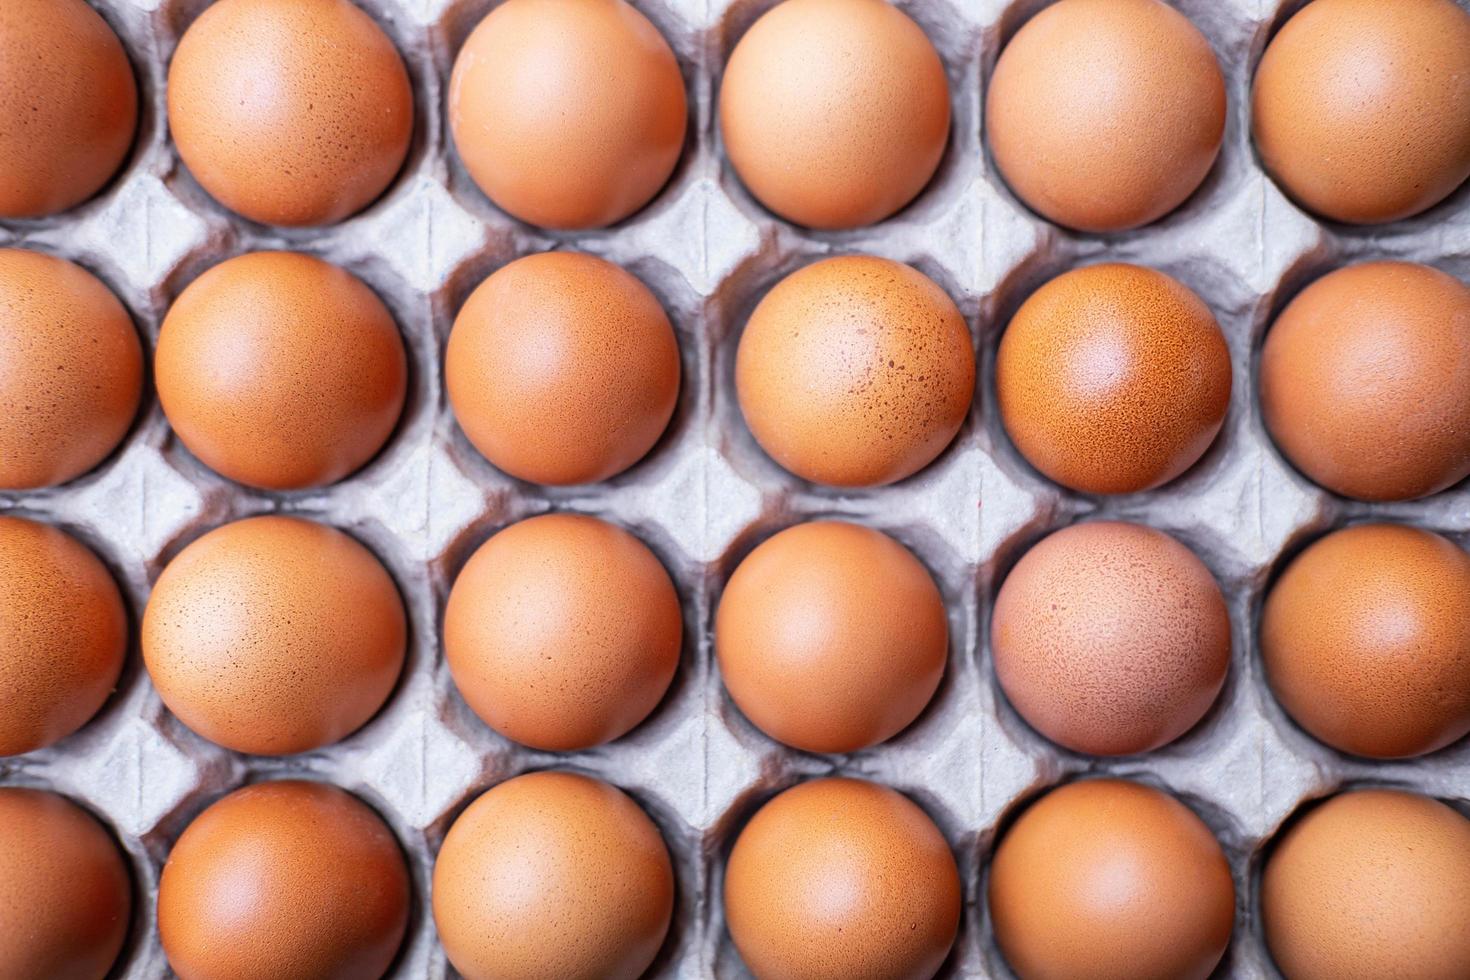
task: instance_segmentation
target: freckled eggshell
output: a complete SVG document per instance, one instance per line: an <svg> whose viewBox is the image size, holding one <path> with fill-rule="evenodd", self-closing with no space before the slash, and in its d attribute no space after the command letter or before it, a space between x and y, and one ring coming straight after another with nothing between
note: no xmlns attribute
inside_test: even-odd
<svg viewBox="0 0 1470 980"><path fill-rule="evenodd" d="M1182 204L1206 178L1222 144L1226 114L1226 94L1219 64L1207 40L1186 17L1161 0L1063 0L1042 9L1021 28L1002 51L989 84L986 105L986 134L995 163L1011 189L1031 208L1058 224L1088 232L1120 231L1153 222Z"/></svg>
<svg viewBox="0 0 1470 980"><path fill-rule="evenodd" d="M989 909L998 945L1020 980L1204 980L1211 975L1230 942L1235 909L1235 890L1228 862L1212 832L1189 808L1165 792L1120 779L1092 779L1068 784L1049 792L1025 811L1000 841L991 865L988 892Z"/></svg>
<svg viewBox="0 0 1470 980"><path fill-rule="evenodd" d="M853 751L882 742L909 726L931 700L945 669L949 632L942 597L927 570L906 548L882 532L843 522L813 522L790 527L763 542L738 565L722 596L716 618L715 643L723 682L741 711L770 737L806 751L832 753Z"/></svg>
<svg viewBox="0 0 1470 980"><path fill-rule="evenodd" d="M340 530L293 517L260 516L231 523L205 534L176 555L159 577L142 619L142 649L146 666L165 704L184 724L206 738L240 752L273 755L297 753L334 743L362 726L382 706L401 672L407 642L403 603L389 574L370 551Z"/></svg>
<svg viewBox="0 0 1470 980"><path fill-rule="evenodd" d="M114 840L90 814L57 793L5 786L0 789L0 904L6 928L0 929L0 974L11 980L104 980L117 957L128 929L132 904L131 883L127 866Z"/></svg>
<svg viewBox="0 0 1470 980"><path fill-rule="evenodd" d="M952 441L968 414L974 388L975 360L965 318L942 288L909 265L875 257L847 256L818 261L787 276L768 293L750 317L739 343L734 377L741 409L754 438L770 456L797 476L813 482L848 487L877 486L901 480L928 465Z"/></svg>
<svg viewBox="0 0 1470 980"><path fill-rule="evenodd" d="M1192 551L1167 534L1135 524L1101 521L1069 526L1047 537L1025 554L1008 575L996 599L992 620L992 647L997 676L1013 708L1046 738L1077 752L1112 756L1152 751L1182 736L1206 714L1223 685L1230 660L1231 630L1224 599L1211 573Z"/></svg>
<svg viewBox="0 0 1470 980"><path fill-rule="evenodd" d="M1278 700L1295 721L1320 740L1343 751L1368 757L1403 758L1437 750L1470 733L1470 557L1450 540L1422 529L1390 524L1364 524L1339 530L1313 543L1287 567L1266 599L1261 618L1261 649L1268 680Z"/></svg>
<svg viewBox="0 0 1470 980"><path fill-rule="evenodd" d="M687 120L686 95L679 65L666 40L646 17L623 0L509 0L494 8L468 37L455 62L448 94L449 121L456 150L473 180L499 207L527 223L555 229L596 228L616 223L643 207L665 185L682 151Z"/></svg>
<svg viewBox="0 0 1470 980"><path fill-rule="evenodd" d="M940 58L923 30L907 14L883 0L784 0L752 24L732 52L721 84L719 109L723 146L737 175L754 196L782 218L816 229L846 229L874 223L893 214L914 199L934 175L947 143L950 123L949 85Z"/></svg>
<svg viewBox="0 0 1470 980"><path fill-rule="evenodd" d="M83 0L7 0L0 4L0 218L34 218L63 211L93 196L117 171L132 143L137 122L137 85L124 46L103 18Z"/></svg>
<svg viewBox="0 0 1470 980"><path fill-rule="evenodd" d="M351 794L327 784L297 780L282 780L249 785L220 799L197 816L175 844L161 873L158 895L158 933L172 969L183 980L275 980L288 977L357 978L375 980L385 974L402 942L409 916L410 886L408 870L396 837L373 810Z"/></svg>
<svg viewBox="0 0 1470 980"><path fill-rule="evenodd" d="M926 980L938 972L955 940L961 908L961 886L953 854L938 828L922 809L900 793L864 780L833 778L804 782L776 796L754 815L738 837L726 867L724 889L726 919L732 939L746 966L760 980L801 977L805 980L845 980L856 977Z"/></svg>
<svg viewBox="0 0 1470 980"><path fill-rule="evenodd" d="M1427 266L1400 262L1371 262L1336 270L1312 283L1292 300L1268 331L1261 353L1259 377L1262 417L1284 455L1308 477L1332 492L1365 500L1404 500L1440 492L1470 475L1470 288L1450 275Z"/></svg>
<svg viewBox="0 0 1470 980"><path fill-rule="evenodd" d="M606 480L633 465L653 447L666 427L677 403L681 372L678 346L671 324L655 296L632 274L600 258L574 253L550 252L520 258L494 273L473 292L454 323L446 351L446 386L458 421L473 444L499 468L516 477L538 483L562 485Z"/></svg>
<svg viewBox="0 0 1470 980"><path fill-rule="evenodd" d="M1255 144L1265 167L1289 195L1306 208L1333 220L1374 225L1418 214L1451 194L1470 173L1470 15L1452 0L1314 0L1294 15L1268 44L1256 71L1252 95L1252 120Z"/></svg>
<svg viewBox="0 0 1470 980"><path fill-rule="evenodd" d="M120 443L137 413L142 387L143 354L137 333L125 308L101 280L74 263L41 253L17 249L0 249L0 489L27 490L64 483L92 469Z"/></svg>
<svg viewBox="0 0 1470 980"><path fill-rule="evenodd" d="M1314 808L1288 828L1267 860L1261 884L1261 916L1270 953L1287 980L1375 980L1386 977L1449 980L1470 976L1470 931L1465 924L1470 902L1470 820L1443 803L1416 794L1390 790L1362 790L1341 794Z"/></svg>
<svg viewBox="0 0 1470 980"><path fill-rule="evenodd" d="M384 191L403 165L413 129L413 96L403 60L387 35L369 15L349 0L220 0L207 8L183 35L170 65L167 88L169 129L182 159L200 185L222 204L249 219L275 225L308 226L335 223L363 209Z"/></svg>
<svg viewBox="0 0 1470 980"><path fill-rule="evenodd" d="M634 980L645 972L665 940L673 910L674 876L667 848L655 824L629 796L600 780L566 772L536 772L503 782L476 799L451 826L436 861L433 877L433 916L448 959L466 980Z"/></svg>
<svg viewBox="0 0 1470 980"><path fill-rule="evenodd" d="M386 442L399 418L405 397L407 366L403 342L390 312L374 292L349 272L313 256L283 252L257 252L226 260L198 277L173 303L160 329L155 362L156 382L162 407L175 433L200 460L229 479L264 489L287 490L324 486L348 476L369 461Z"/></svg>
<svg viewBox="0 0 1470 980"><path fill-rule="evenodd" d="M1047 477L1069 488L1091 493L1129 493L1154 488L1179 476L1204 454L1219 432L1229 404L1232 383L1230 355L1223 336L1209 309L1192 291L1164 273L1134 265L1106 264L1072 270L1046 283L1024 303L1012 319L999 345L996 366L997 398L1004 426L1021 454Z"/></svg>

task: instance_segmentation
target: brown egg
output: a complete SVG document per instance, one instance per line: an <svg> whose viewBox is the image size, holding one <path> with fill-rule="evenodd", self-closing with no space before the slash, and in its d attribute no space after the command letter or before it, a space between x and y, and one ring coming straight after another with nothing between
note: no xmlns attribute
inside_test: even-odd
<svg viewBox="0 0 1470 980"><path fill-rule="evenodd" d="M1122 977L1150 980L1204 980L1212 975L1230 941L1235 909L1235 890L1230 868L1213 833L1191 810L1169 794L1132 782L1114 779L1090 779L1058 787L1027 808L1001 840L991 864L988 892L989 910L998 945L1020 980L1105 980Z"/></svg>
<svg viewBox="0 0 1470 980"><path fill-rule="evenodd" d="M928 465L953 439L967 416L974 390L975 362L969 331L962 314L941 287L910 266L878 257L850 256L821 260L787 276L766 295L749 319L739 343L735 373L740 406L750 430L763 449L781 465L803 479L838 486L877 486L901 480Z"/></svg>
<svg viewBox="0 0 1470 980"><path fill-rule="evenodd" d="M525 222L555 229L596 228L616 223L642 208L665 185L683 149L687 118L684 82L670 45L651 22L624 0L508 0L493 9L468 37L455 62L448 95L449 121L456 149L472 179L499 207Z"/></svg>
<svg viewBox="0 0 1470 980"><path fill-rule="evenodd" d="M618 738L640 723L658 705L678 666L683 634L679 596L659 559L634 535L588 515L552 514L527 519L498 532L476 551L457 578L448 600L444 624L445 656L457 687L475 713L500 734L536 748L560 751L583 749Z"/></svg>
<svg viewBox="0 0 1470 980"><path fill-rule="evenodd" d="M931 179L945 150L950 126L949 89L943 64L924 31L906 14L883 0L784 0L761 16L740 40L728 60L720 90L720 124L724 148L737 175L751 193L774 213L794 223L820 229L852 228L886 219L914 199Z"/></svg>
<svg viewBox="0 0 1470 980"><path fill-rule="evenodd" d="M382 194L404 163L413 130L413 95L402 57L377 23L350 0L218 0L193 22L178 44L168 74L168 124L181 158L202 187L226 207L252 220L274 225L307 226L334 223L355 214Z"/></svg>
<svg viewBox="0 0 1470 980"><path fill-rule="evenodd" d="M363 725L384 703L398 678L406 651L406 617L396 586L374 554L340 530L293 517L260 516L224 525L195 540L168 564L155 585L142 620L142 650L146 666L164 703L185 725L214 742L240 752L274 755L302 752L336 742Z"/></svg>
<svg viewBox="0 0 1470 980"><path fill-rule="evenodd" d="M1023 556L1007 577L994 603L990 639L998 678L1011 705L1043 736L1074 751L1097 755L1124 755L1151 751L1177 739L1197 723L1214 702L1224 682L1230 661L1231 627L1222 594L1209 570L1187 547L1161 531L1129 523L1101 521L1068 526L1042 540Z"/></svg>
<svg viewBox="0 0 1470 980"><path fill-rule="evenodd" d="M901 793L860 779L831 778L804 782L776 796L756 813L738 837L727 863L724 886L725 915L732 939L746 966L759 979L799 977L805 980L844 980L855 977L928 979L938 973L956 937L962 900L958 871L947 841L925 812Z"/></svg>
<svg viewBox="0 0 1470 980"><path fill-rule="evenodd" d="M200 813L175 843L159 879L158 932L171 968L183 980L268 980L316 977L375 979L385 975L403 939L409 918L410 882L404 856L392 832L371 808L346 791L325 784L298 779L254 784L232 792Z"/></svg>
<svg viewBox="0 0 1470 980"><path fill-rule="evenodd" d="M179 439L204 463L232 480L265 489L286 490L324 486L352 474L377 454L393 431L404 405L407 371L403 342L390 312L372 290L347 271L313 256L283 252L257 252L226 260L198 277L174 302L160 329L155 362L156 382L163 410Z"/></svg>
<svg viewBox="0 0 1470 980"><path fill-rule="evenodd" d="M1417 528L1388 524L1362 524L1339 530L1315 542L1289 564L1266 599L1261 618L1261 651L1269 682L1279 702L1297 723L1322 741L1345 752L1382 759L1416 756L1442 748L1470 732L1470 556L1446 538Z"/></svg>
<svg viewBox="0 0 1470 980"><path fill-rule="evenodd" d="M725 589L716 617L715 644L724 685L747 718L772 738L808 752L848 753L882 742L908 727L930 701L944 673L948 648L948 627L943 599L927 570L906 548L884 533L849 523L823 521L795 525L764 541L739 564Z"/></svg>
<svg viewBox="0 0 1470 980"><path fill-rule="evenodd" d="M5 786L0 789L0 908L4 912L4 928L0 928L0 975L13 980L101 980L109 975L128 930L132 904L131 883L127 866L113 838L90 814L57 793Z"/></svg>
<svg viewBox="0 0 1470 980"><path fill-rule="evenodd" d="M996 360L997 399L1005 428L1022 455L1047 477L1067 487L1089 493L1129 493L1155 488L1181 475L1207 451L1220 429L1231 398L1231 361L1224 337L1209 309L1192 291L1164 273L1134 265L1104 264L1072 270L1046 283L1019 308L1001 339Z"/></svg>
<svg viewBox="0 0 1470 980"><path fill-rule="evenodd" d="M143 349L128 313L110 289L85 269L66 260L22 249L0 249L0 378L0 490L28 490L64 483L94 468L115 449L133 422L142 393Z"/></svg>
<svg viewBox="0 0 1470 980"><path fill-rule="evenodd" d="M679 350L671 324L655 296L634 275L602 259L576 253L551 252L523 257L496 271L472 293L455 322L447 347L445 373L448 393L457 418L472 443L496 466L517 478L539 483L562 485L606 480L633 465L655 445L673 414L680 386Z"/></svg>
<svg viewBox="0 0 1470 980"><path fill-rule="evenodd" d="M1451 194L1470 175L1470 171L1470 15L1452 0L1314 0L1292 17L1268 44L1256 71L1252 96L1254 142L1265 167L1289 195L1306 208L1334 221L1368 224L1388 222L1419 213Z"/></svg>
<svg viewBox="0 0 1470 980"><path fill-rule="evenodd" d="M1151 223L1176 208L1197 189L1210 170L1222 143L1226 114L1226 93L1219 65L1208 41L1186 17L1161 0L1060 0L1031 17L1003 49L990 81L986 105L988 145L1002 177L1024 203L1053 222L1090 233L1120 231Z"/></svg>
<svg viewBox="0 0 1470 980"><path fill-rule="evenodd" d="M91 197L116 173L132 143L137 123L137 88L132 68L121 42L105 20L83 0L5 0L0 5L0 175L0 218L35 218L63 211Z"/></svg>
<svg viewBox="0 0 1470 980"><path fill-rule="evenodd" d="M1285 308L1266 335L1259 370L1262 416L1279 449L1297 468L1329 491L1369 501L1413 499L1444 490L1470 474L1470 290L1456 278L1427 266L1400 262L1371 262L1337 270L1313 282Z"/></svg>
<svg viewBox="0 0 1470 980"><path fill-rule="evenodd" d="M663 945L673 911L674 878L668 851L657 827L632 798L600 780L568 772L536 772L503 782L476 799L451 826L438 855L433 874L433 915L446 955L465 980L633 980L643 974Z"/></svg>

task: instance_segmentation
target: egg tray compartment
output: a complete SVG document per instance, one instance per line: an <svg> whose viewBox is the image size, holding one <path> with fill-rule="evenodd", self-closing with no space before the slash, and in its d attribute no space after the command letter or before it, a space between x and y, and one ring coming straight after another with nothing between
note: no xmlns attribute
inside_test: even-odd
<svg viewBox="0 0 1470 980"><path fill-rule="evenodd" d="M385 709L358 733L325 750L279 759L239 756L190 733L160 705L133 646L117 692L90 725L52 748L0 762L0 783L49 786L82 801L109 824L130 856L138 896L133 926L116 974L130 979L168 976L153 913L159 870L179 832L207 804L245 782L297 774L329 781L363 796L391 824L411 862L415 912L394 977L452 977L427 912L432 859L450 822L483 789L524 770L566 766L603 777L631 792L659 824L676 862L678 893L674 925L650 976L727 978L746 975L724 929L720 893L724 861L743 822L779 789L833 771L877 780L910 794L938 821L959 860L967 904L945 977L1009 977L986 923L983 879L997 836L1025 803L1059 782L1100 772L1141 779L1180 794L1221 838L1235 875L1239 906L1234 939L1218 976L1274 977L1253 906L1262 851L1300 804L1353 784L1394 784L1470 806L1470 741L1416 761L1376 763L1344 757L1313 741L1287 719L1264 684L1255 647L1260 597L1284 560L1322 531L1368 515L1419 524L1470 543L1470 492L1463 486L1422 502L1370 506L1338 499L1308 484L1269 444L1255 399L1255 358L1265 326L1299 288L1329 268L1374 257L1423 261L1470 279L1470 189L1412 220L1367 230L1322 224L1294 207L1263 173L1249 143L1248 78L1269 36L1300 2L1183 0L1177 4L1208 37L1226 72L1230 109L1223 152L1204 185L1178 212L1135 233L1075 236L1039 219L1011 196L982 149L982 88L1004 43L1045 0L908 0L900 3L936 42L949 74L955 122L939 174L913 205L875 228L812 234L775 219L748 196L722 160L713 105L722 66L738 37L774 0L635 0L676 50L689 90L692 126L674 178L649 207L611 231L543 234L499 213L471 183L448 142L443 98L455 51L495 0L358 0L394 38L412 74L418 116L411 158L388 193L359 216L327 229L276 230L248 222L214 204L182 167L165 134L164 77L176 40L208 0L97 0L134 61L142 92L140 134L125 169L97 199L54 219L0 224L0 242L59 253L96 271L128 305L150 351L169 303L201 271L229 256L265 247L307 250L350 268L383 296L403 330L412 363L408 407L387 449L358 475L322 491L270 495L233 485L205 469L174 440L151 392L125 445L92 474L52 491L0 495L0 508L60 524L95 546L122 582L135 624L161 567L189 541L226 521L261 512L297 513L346 528L381 556L402 590L413 630L406 670ZM1235 631L1230 675L1218 703L1191 733L1157 753L1115 760L1076 756L1044 741L1008 707L995 681L987 640L989 608L1006 571L1031 543L1052 529L1092 516L1134 520L1169 531L1193 547L1222 584ZM627 526L652 546L674 576L685 609L685 656L669 693L647 722L612 745L580 753L538 753L506 742L477 720L454 689L437 638L448 588L471 552L500 526L551 509L591 512ZM892 488L841 492L801 483L763 456L743 426L733 394L733 359L741 325L762 294L783 275L825 254L879 254L919 266L954 296L975 335L980 367L976 403L959 437L932 467ZM685 381L671 428L646 460L606 485L552 490L510 480L481 459L456 428L442 388L442 346L468 291L506 260L552 247L589 251L630 268L659 295L679 333ZM994 346L1010 315L1040 283L1074 265L1104 260L1134 261L1170 272L1200 294L1218 317L1231 349L1236 389L1220 440L1188 474L1157 491L1111 499L1068 493L1045 481L1018 456L998 423L993 382ZM753 729L722 692L711 643L712 610L738 559L776 529L817 516L852 520L890 531L918 554L941 584L953 633L947 675L917 723L888 743L840 758L789 751Z"/></svg>

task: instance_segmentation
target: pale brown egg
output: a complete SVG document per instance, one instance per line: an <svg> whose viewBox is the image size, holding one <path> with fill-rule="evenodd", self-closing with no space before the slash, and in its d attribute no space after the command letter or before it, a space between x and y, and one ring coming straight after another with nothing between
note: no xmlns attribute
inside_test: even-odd
<svg viewBox="0 0 1470 980"><path fill-rule="evenodd" d="M129 313L107 286L79 265L42 253L18 249L0 249L0 376L0 489L28 490L64 483L96 467L122 440L137 413L142 388L143 352Z"/></svg>
<svg viewBox="0 0 1470 980"><path fill-rule="evenodd" d="M1286 980L1351 980L1398 977L1420 980L1456 980L1470 975L1470 930L1465 927L1470 901L1470 820L1443 803L1412 793L1393 790L1364 790L1341 794L1312 809L1288 828L1267 860L1261 884L1261 915L1269 951Z"/></svg>
<svg viewBox="0 0 1470 980"><path fill-rule="evenodd" d="M494 203L513 216L534 225L558 229L598 228L615 223L644 207L666 183L682 152L687 121L685 88L679 65L666 40L647 18L624 0L507 0L492 10L469 36L455 61L448 94L449 121L456 150L473 180Z"/></svg>
<svg viewBox="0 0 1470 980"><path fill-rule="evenodd" d="M991 642L997 676L1010 703L1033 728L1049 739L1074 751L1097 755L1124 755L1151 751L1177 739L1196 724L1215 701L1228 671L1231 645L1230 621L1220 589L1206 566L1184 545L1161 531L1130 523L1099 521L1070 526L1052 534L1029 550L1007 576L995 602L991 626Z"/></svg>
<svg viewBox="0 0 1470 980"><path fill-rule="evenodd" d="M800 977L804 980L847 980L856 976L926 980L936 974L946 959L956 936L962 902L961 885L954 857L938 827L920 807L895 790L859 779L831 778L804 782L776 796L754 815L738 837L726 866L724 888L725 916L732 939L746 966L760 980Z"/></svg>
<svg viewBox="0 0 1470 980"><path fill-rule="evenodd" d="M1069 488L1090 493L1129 493L1155 488L1181 475L1205 453L1220 430L1229 405L1232 383L1230 355L1221 331L1209 309L1190 289L1163 273L1136 265L1104 264L1071 270L1041 286L1016 312L1000 341L996 363L997 400L1005 428L1021 454L1047 477Z"/></svg>
<svg viewBox="0 0 1470 980"><path fill-rule="evenodd" d="M989 913L999 947L1020 980L1111 980L1122 976L1139 980L1204 980L1212 975L1231 939L1235 908L1235 889L1229 865L1213 833L1189 808L1167 793L1137 783L1114 779L1090 779L1058 787L1027 808L1002 838L991 863L988 891Z"/></svg>
<svg viewBox="0 0 1470 980"><path fill-rule="evenodd" d="M280 978L348 978L374 980L386 974L404 937L409 917L410 879L403 853L391 830L371 808L351 794L327 784L297 779L258 783L234 791L208 807L189 824L172 849L160 876L157 911L159 936L173 972L182 980L276 980Z"/></svg>
<svg viewBox="0 0 1470 980"><path fill-rule="evenodd" d="M1293 200L1324 217L1349 223L1376 224L1415 215L1449 196L1470 173L1470 13L1451 0L1314 0L1295 14L1270 41L1257 68L1252 95L1252 119L1255 144L1265 167Z"/></svg>
<svg viewBox="0 0 1470 980"><path fill-rule="evenodd" d="M230 523L198 538L169 562L155 585L142 620L142 651L147 669L164 703L184 724L206 738L240 752L281 756L332 744L358 729L378 711L392 690L404 663L407 628L403 604L393 580L370 550L337 529L294 517L261 516Z"/></svg>
<svg viewBox="0 0 1470 980"><path fill-rule="evenodd" d="M63 211L95 195L117 171L132 144L137 122L137 86L128 56L116 34L95 9L81 0L7 0L0 4L0 175L0 218L34 218Z"/></svg>
<svg viewBox="0 0 1470 980"><path fill-rule="evenodd" d="M566 485L605 480L627 469L647 454L667 426L677 402L681 372L678 345L670 322L655 296L634 275L600 258L576 253L550 252L520 258L495 272L471 294L454 323L446 350L445 383L457 419L474 446L499 468L517 478L544 484Z"/></svg>
<svg viewBox="0 0 1470 980"><path fill-rule="evenodd" d="M334 223L357 213L381 195L404 164L413 129L413 96L404 62L388 36L369 15L349 0L219 0L206 9L182 36L168 70L168 125L181 159L202 187L226 207L254 221L275 225L306 226Z"/></svg>
<svg viewBox="0 0 1470 980"><path fill-rule="evenodd" d="M324 486L350 475L374 457L390 436L401 414L408 377L404 345L391 313L373 291L351 273L311 255L283 252L258 252L232 258L203 273L175 300L161 326L155 358L155 378L162 407L175 433L195 456L228 479L269 490L291 490Z"/></svg>
<svg viewBox="0 0 1470 980"><path fill-rule="evenodd" d="M929 703L944 673L948 649L948 628L943 598L927 570L904 546L882 532L850 523L823 521L795 525L764 541L739 564L723 592L715 622L715 646L724 685L745 716L772 738L805 751L828 753L850 752L882 742L906 728Z"/></svg>
<svg viewBox="0 0 1470 980"><path fill-rule="evenodd" d="M1267 677L1275 696L1291 717L1315 737L1342 751L1369 757L1402 758L1435 751L1470 733L1470 556L1449 540L1426 530L1393 524L1362 524L1336 531L1312 544L1289 564L1268 595L1262 611L1260 642Z"/></svg>
<svg viewBox="0 0 1470 980"><path fill-rule="evenodd" d="M1261 353L1259 376L1262 416L1277 446L1299 470L1326 489L1345 496L1374 501L1411 499L1439 492L1470 476L1470 288L1456 278L1427 266L1401 262L1371 262L1339 269L1315 281L1294 298L1269 329Z"/></svg>
<svg viewBox="0 0 1470 980"><path fill-rule="evenodd" d="M451 825L434 866L432 905L439 938L451 963L466 980L633 980L643 975L663 944L672 917L675 881L668 851L656 825L627 794L599 780L569 772L536 772L503 782L476 799Z"/></svg>
<svg viewBox="0 0 1470 980"><path fill-rule="evenodd" d="M0 791L0 910L4 910L4 928L0 928L0 975L13 980L103 980L110 972L127 935L132 907L131 877L121 852L109 833L86 811L57 793L5 786Z"/></svg>
<svg viewBox="0 0 1470 980"><path fill-rule="evenodd" d="M1184 15L1160 0L1060 0L1031 17L1004 48L990 80L986 104L988 145L1003 179L1024 203L1053 222L1087 232L1120 231L1151 223L1178 207L1199 187L1213 165L1223 140L1227 98L1219 65L1208 41Z"/></svg>
<svg viewBox="0 0 1470 980"><path fill-rule="evenodd" d="M948 84L943 64L926 34L907 14L884 0L784 0L762 15L739 40L726 65L719 98L720 125L725 152L742 183L766 208L797 224L820 229L850 229L885 219L912 201L932 178L946 147L951 119Z"/></svg>
<svg viewBox="0 0 1470 980"><path fill-rule="evenodd" d="M797 476L813 482L848 487L878 486L904 479L931 463L951 442L967 416L974 390L975 362L970 335L962 314L941 287L912 267L879 257L849 256L820 260L787 276L764 297L748 321L738 347L735 377L740 407L754 438L773 459Z"/></svg>

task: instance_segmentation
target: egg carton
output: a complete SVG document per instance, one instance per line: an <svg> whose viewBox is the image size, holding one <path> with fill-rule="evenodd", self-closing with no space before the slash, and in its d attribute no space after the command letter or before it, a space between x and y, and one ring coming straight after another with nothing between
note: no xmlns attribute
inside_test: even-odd
<svg viewBox="0 0 1470 980"><path fill-rule="evenodd" d="M1345 757L1312 740L1287 719L1264 683L1256 647L1259 600L1280 564L1319 532L1367 516L1406 521L1470 540L1470 490L1460 487L1422 502L1366 506L1315 488L1281 459L1261 426L1254 363L1264 329L1295 291L1328 268L1375 257L1422 261L1470 279L1470 189L1413 219L1369 230L1323 224L1293 206L1264 174L1249 144L1248 80L1269 36L1301 3L1272 0L1179 0L1177 5L1208 37L1226 74L1230 106L1223 151L1204 184L1177 213L1138 231L1106 236L1072 234L1038 219L1009 193L983 149L981 91L1003 45L1044 0L898 0L936 44L950 77L953 135L936 178L911 207L870 229L813 233L774 219L743 190L722 157L714 108L722 67L739 36L775 0L633 0L673 45L687 82L692 126L673 179L648 208L612 230L554 235L518 223L493 207L468 178L449 142L443 102L455 52L495 0L358 0L394 38L411 72L418 115L410 158L389 192L359 216L325 229L282 230L254 224L223 210L190 178L167 139L163 82L176 41L208 0L95 0L131 55L142 89L140 134L124 170L97 199L54 219L0 224L0 242L63 254L96 272L128 305L150 350L170 301L202 270L241 252L275 247L313 252L352 270L382 295L403 330L412 365L407 409L388 447L358 475L319 492L267 493L236 486L207 470L174 439L151 391L126 444L93 473L58 489L0 496L0 507L63 525L97 548L124 586L135 627L157 574L185 544L221 523L266 511L300 514L347 529L380 555L403 592L413 631L405 672L386 707L360 731L333 747L288 758L242 757L194 736L164 709L133 646L116 693L94 721L54 747L0 762L0 783L53 786L101 814L130 855L138 898L131 936L115 973L128 979L168 976L153 911L159 872L173 842L199 810L248 781L305 774L365 797L395 829L413 868L415 909L394 977L452 977L427 909L433 858L452 819L485 788L522 771L559 766L593 773L629 791L658 822L675 859L679 894L671 932L650 976L735 978L746 975L722 922L722 867L742 823L775 792L809 777L838 772L880 781L912 796L941 826L959 862L967 902L944 977L1010 977L986 922L983 878L998 835L1022 805L1058 782L1097 772L1144 780L1179 794L1221 838L1239 892L1235 936L1219 977L1274 977L1253 906L1263 846L1301 803L1358 783L1396 784L1465 805L1470 801L1470 740L1420 760L1376 763ZM994 676L988 641L988 611L1007 570L1032 542L1055 528L1090 517L1126 518L1169 531L1191 546L1214 572L1228 600L1234 634L1231 672L1217 704L1194 730L1162 751L1117 760L1077 756L1043 740L1007 705ZM682 664L667 696L646 723L607 747L561 755L528 750L491 733L454 690L438 638L447 591L469 554L500 526L549 509L593 513L631 528L657 552L678 583L687 630ZM733 392L733 361L740 329L757 301L780 277L823 255L871 253L914 264L946 288L970 322L980 366L976 402L958 438L931 467L894 487L858 491L821 488L795 479L763 455L743 425ZM489 466L458 431L443 391L442 350L455 314L472 287L511 258L558 247L590 252L627 267L654 289L677 327L684 384L670 428L646 460L606 484L557 490L514 481ZM1158 490L1113 499L1078 495L1051 485L1021 459L999 425L992 375L996 343L1010 316L1035 287L1070 267L1106 259L1153 265L1191 286L1214 310L1230 346L1236 387L1218 442L1185 476ZM824 516L880 527L908 545L933 572L948 605L952 638L947 673L932 703L909 729L885 744L846 756L823 757L786 749L752 728L722 690L712 648L712 613L732 569L755 544L784 526Z"/></svg>

